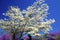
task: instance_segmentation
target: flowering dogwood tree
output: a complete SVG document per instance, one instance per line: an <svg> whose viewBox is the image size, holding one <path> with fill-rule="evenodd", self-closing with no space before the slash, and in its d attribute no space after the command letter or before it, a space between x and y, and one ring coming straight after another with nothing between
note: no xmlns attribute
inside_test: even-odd
<svg viewBox="0 0 60 40"><path fill-rule="evenodd" d="M53 19L49 19L47 18L48 12L49 7L48 6L46 3L43 3L46 1L42 0L36 0L34 3L25 10L21 11L18 7L13 7L11 6L9 10L5 13L3 13L3 15L8 17L10 18L6 19L8 18L0 19L0 27L5 31L7 31L15 36L17 33L21 33L20 37L21 36L22 36L23 33L27 33L33 35L40 35L38 36L42 35L40 33L41 31L45 33L46 33L52 29L51 24L55 22L55 20ZM15 38L15 37L14 36L14 38Z"/></svg>

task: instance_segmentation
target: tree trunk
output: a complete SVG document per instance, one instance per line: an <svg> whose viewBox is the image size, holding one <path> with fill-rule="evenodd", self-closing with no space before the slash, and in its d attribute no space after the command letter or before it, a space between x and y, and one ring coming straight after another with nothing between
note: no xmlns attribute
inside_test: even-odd
<svg viewBox="0 0 60 40"><path fill-rule="evenodd" d="M13 33L12 38L12 40L15 40L15 33Z"/></svg>
<svg viewBox="0 0 60 40"><path fill-rule="evenodd" d="M19 40L21 40L21 39L23 32L21 32L20 35Z"/></svg>

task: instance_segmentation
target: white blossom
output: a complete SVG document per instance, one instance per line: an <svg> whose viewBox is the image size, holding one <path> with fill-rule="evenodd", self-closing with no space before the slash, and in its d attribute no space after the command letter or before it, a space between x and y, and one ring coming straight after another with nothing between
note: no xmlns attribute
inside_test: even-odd
<svg viewBox="0 0 60 40"><path fill-rule="evenodd" d="M4 19L0 20L0 25L2 29L6 29L7 30L11 33L11 31L15 32L17 29L17 32L22 32L20 31L26 32L33 35L37 35L41 34L37 32L41 31L45 33L51 30L52 29L51 24L55 22L55 20L53 19L48 20L47 18L48 12L49 7L48 6L46 3L43 3L46 1L42 0L35 0L37 1L33 3L31 7L30 5L26 10L20 11L21 10L17 7L18 8L14 7L11 6L11 7L6 13L2 14L9 17L8 21L6 18L3 20Z"/></svg>

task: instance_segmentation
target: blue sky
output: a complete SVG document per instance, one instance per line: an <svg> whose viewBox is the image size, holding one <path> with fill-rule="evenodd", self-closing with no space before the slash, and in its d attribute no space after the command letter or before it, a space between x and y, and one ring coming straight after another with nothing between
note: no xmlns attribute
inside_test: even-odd
<svg viewBox="0 0 60 40"><path fill-rule="evenodd" d="M56 21L53 25L52 23L53 30L50 32L55 32L60 31L60 3L59 5L60 1L58 0L45 0L45 1L49 6L49 11L47 11L51 14L48 15L48 18L52 18L53 20L53 17ZM22 10L27 8L27 7L32 5L35 0L0 0L0 18L4 18L4 16L2 16L2 13L4 13L8 10L10 6L17 6ZM1 33L1 29L0 31Z"/></svg>

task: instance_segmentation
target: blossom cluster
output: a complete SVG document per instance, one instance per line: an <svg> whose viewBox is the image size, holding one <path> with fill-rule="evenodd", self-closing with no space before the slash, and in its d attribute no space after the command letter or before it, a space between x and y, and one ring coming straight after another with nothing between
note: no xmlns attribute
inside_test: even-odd
<svg viewBox="0 0 60 40"><path fill-rule="evenodd" d="M51 24L55 22L55 20L53 19L49 19L47 18L48 12L49 7L48 6L46 3L43 3L46 1L42 0L36 0L34 3L25 10L21 11L18 7L14 7L10 6L12 7L9 9L10 10L5 13L3 13L3 15L9 17L9 19L5 18L3 19L5 20L1 19L0 21L0 25L3 30L7 30L11 33L16 33L21 32L26 33L26 32L32 35L40 35L40 36L42 35L38 32L42 32L41 31L45 33L49 33L47 32L50 31L52 29Z"/></svg>

